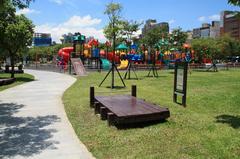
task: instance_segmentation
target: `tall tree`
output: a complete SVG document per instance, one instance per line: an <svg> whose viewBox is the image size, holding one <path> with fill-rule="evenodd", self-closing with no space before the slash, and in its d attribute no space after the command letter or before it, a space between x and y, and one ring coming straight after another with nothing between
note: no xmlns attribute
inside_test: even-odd
<svg viewBox="0 0 240 159"><path fill-rule="evenodd" d="M119 3L115 3L111 2L112 3L107 4L106 9L104 12L108 17L109 19L109 23L105 26L104 31L105 36L114 44L115 44L116 37L118 37L122 28L122 24L121 15L122 7ZM115 47L114 45L113 47Z"/></svg>
<svg viewBox="0 0 240 159"><path fill-rule="evenodd" d="M0 12L0 48L4 49L8 54L10 56L11 62L12 71L11 75L12 79L14 76L14 72L15 58L18 51L25 48L30 45L31 45L32 41L33 30L34 26L30 20L28 19L23 15L15 15L15 10L11 4L10 4L5 7L5 12Z"/></svg>
<svg viewBox="0 0 240 159"><path fill-rule="evenodd" d="M114 70L115 68L125 88L125 84L116 66L115 61L115 54L116 40L116 36L119 32L120 34L121 27L121 23L122 23L120 14L122 10L122 6L118 3L114 3L112 2L108 4L107 3L106 9L104 12L108 17L109 18L109 22L106 28L107 32L108 30L107 35L110 41L111 40L112 40L113 48L113 55L112 66L108 73L100 84L99 86L103 85L102 84L108 76L111 71L112 76L111 89L115 88L114 83ZM106 32L105 33L106 35Z"/></svg>

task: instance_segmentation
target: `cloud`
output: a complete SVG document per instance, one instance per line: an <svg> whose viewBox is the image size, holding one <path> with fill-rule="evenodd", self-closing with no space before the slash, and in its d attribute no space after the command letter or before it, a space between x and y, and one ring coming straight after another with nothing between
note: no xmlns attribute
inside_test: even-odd
<svg viewBox="0 0 240 159"><path fill-rule="evenodd" d="M49 1L55 3L59 5L63 4L64 0L51 0Z"/></svg>
<svg viewBox="0 0 240 159"><path fill-rule="evenodd" d="M170 24L172 24L176 22L174 19L172 19L167 22Z"/></svg>
<svg viewBox="0 0 240 159"><path fill-rule="evenodd" d="M83 17L74 15L75 16L70 17L67 21L62 23L53 25L49 24L45 24L36 26L35 31L36 32L47 33L51 33L51 34L53 41L60 42L60 39L63 34L79 32L86 36L93 36L99 40L99 41L104 42L106 39L103 33L103 29L97 29L93 26L95 26L101 23L101 19L93 18L90 15L84 16Z"/></svg>
<svg viewBox="0 0 240 159"><path fill-rule="evenodd" d="M25 8L23 9L19 10L15 13L18 15L23 14L25 15L30 14L37 14L41 12L33 9Z"/></svg>
<svg viewBox="0 0 240 159"><path fill-rule="evenodd" d="M62 5L63 3L65 4L72 5L70 6L75 5L77 4L75 3L77 3L81 0L49 0L49 1L57 4L58 5ZM87 1L89 3L97 5L102 4L101 0L84 0Z"/></svg>
<svg viewBox="0 0 240 159"><path fill-rule="evenodd" d="M206 21L206 17L205 16L201 16L197 19L202 22L205 21Z"/></svg>
<svg viewBox="0 0 240 159"><path fill-rule="evenodd" d="M68 21L63 24L64 26L69 27L82 27L96 25L101 23L101 19L96 19L98 18L92 19L93 18L89 15L83 17L77 16L72 16Z"/></svg>
<svg viewBox="0 0 240 159"><path fill-rule="evenodd" d="M214 14L216 15L212 15L208 17L211 21L219 21L220 19L220 15L218 14Z"/></svg>
<svg viewBox="0 0 240 159"><path fill-rule="evenodd" d="M215 15L207 16L200 16L198 19L198 21L202 22L209 21L219 21L220 19L220 15L218 14L213 14Z"/></svg>

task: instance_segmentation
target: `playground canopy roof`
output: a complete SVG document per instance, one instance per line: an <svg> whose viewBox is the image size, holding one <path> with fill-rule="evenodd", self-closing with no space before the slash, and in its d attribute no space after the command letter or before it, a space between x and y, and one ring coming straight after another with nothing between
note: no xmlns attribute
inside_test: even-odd
<svg viewBox="0 0 240 159"><path fill-rule="evenodd" d="M129 48L124 44L119 44L116 49L121 50L127 50Z"/></svg>
<svg viewBox="0 0 240 159"><path fill-rule="evenodd" d="M74 37L73 35L73 40L76 41L84 41L85 40L85 36L83 35L75 35Z"/></svg>

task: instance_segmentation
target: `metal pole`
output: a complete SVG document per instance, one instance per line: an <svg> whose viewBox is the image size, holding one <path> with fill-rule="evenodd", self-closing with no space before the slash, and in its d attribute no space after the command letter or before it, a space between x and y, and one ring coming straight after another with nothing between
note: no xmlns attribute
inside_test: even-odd
<svg viewBox="0 0 240 159"><path fill-rule="evenodd" d="M113 90L114 86L114 74L115 60L115 42L116 38L115 31L113 33L113 53L112 66L112 82L111 87ZM113 26L113 30L115 26L114 25L115 22L113 20L112 28Z"/></svg>

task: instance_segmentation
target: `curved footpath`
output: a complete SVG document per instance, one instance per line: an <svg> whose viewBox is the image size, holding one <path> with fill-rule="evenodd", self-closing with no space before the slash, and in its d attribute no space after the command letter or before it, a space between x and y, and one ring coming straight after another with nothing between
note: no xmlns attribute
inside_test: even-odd
<svg viewBox="0 0 240 159"><path fill-rule="evenodd" d="M95 158L88 151L84 145L79 141L70 123L69 122L65 113L61 98L65 90L77 80L70 76L62 74L50 72L29 70L24 71L35 76L35 81L31 82L8 89L4 91L0 92L0 158L14 158L19 159L23 158L46 159L88 159Z"/></svg>

